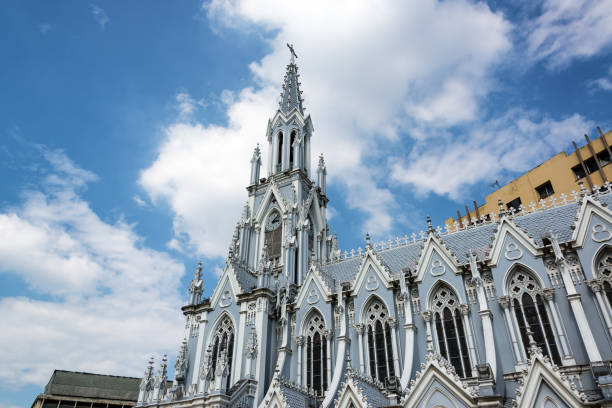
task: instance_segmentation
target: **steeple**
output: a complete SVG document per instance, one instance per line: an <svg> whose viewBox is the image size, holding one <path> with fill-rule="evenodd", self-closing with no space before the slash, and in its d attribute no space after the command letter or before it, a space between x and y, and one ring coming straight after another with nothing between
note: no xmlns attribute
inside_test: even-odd
<svg viewBox="0 0 612 408"><path fill-rule="evenodd" d="M299 87L300 86L299 79L298 68L295 62L296 55L292 45L288 44L287 45L291 53L290 63L287 66L287 70L284 78L284 82L282 87L280 104L279 108L284 114L288 114L297 108L303 116L303 101Z"/></svg>

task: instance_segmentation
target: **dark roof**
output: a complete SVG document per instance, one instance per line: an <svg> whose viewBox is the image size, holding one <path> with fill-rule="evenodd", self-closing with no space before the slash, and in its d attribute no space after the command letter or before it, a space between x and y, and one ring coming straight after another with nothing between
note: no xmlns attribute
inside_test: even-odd
<svg viewBox="0 0 612 408"><path fill-rule="evenodd" d="M77 397L131 401L137 401L139 390L140 378L116 376L59 370L55 370L44 390L46 395Z"/></svg>

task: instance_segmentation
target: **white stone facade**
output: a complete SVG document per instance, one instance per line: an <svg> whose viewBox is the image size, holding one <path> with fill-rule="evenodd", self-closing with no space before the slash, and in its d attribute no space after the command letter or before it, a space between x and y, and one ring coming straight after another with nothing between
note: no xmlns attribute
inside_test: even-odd
<svg viewBox="0 0 612 408"><path fill-rule="evenodd" d="M174 369L174 385L167 390L165 361L156 376L151 361L142 382L138 406L199 407L357 407L376 406L431 407L549 407L612 406L612 221L610 185L576 194L516 212L491 213L472 225L443 231L428 224L427 231L375 244L367 236L364 247L341 253L326 221L326 169L322 156L314 173L310 168L310 141L314 131L310 116L304 116L297 66L292 55L284 81L279 109L267 125L268 157L266 178L261 178L261 152L257 146L252 157L248 199L230 245L226 266L210 299L203 299L200 266L190 287L189 304L182 309L186 317L184 338Z"/></svg>

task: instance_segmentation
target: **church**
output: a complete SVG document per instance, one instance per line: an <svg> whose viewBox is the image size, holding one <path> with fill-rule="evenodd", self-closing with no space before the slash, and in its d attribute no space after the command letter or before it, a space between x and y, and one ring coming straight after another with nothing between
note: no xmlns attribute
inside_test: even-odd
<svg viewBox="0 0 612 408"><path fill-rule="evenodd" d="M312 118L304 113L296 56L291 50L278 109L267 124L268 160L263 164L259 145L251 158L248 199L234 231L224 269L211 297L204 299L200 265L189 287L189 303L182 308L186 321L171 385L165 356L157 368L150 359L140 385L137 407L323 407L352 408L393 406L427 408L526 407L550 408L612 407L612 210L612 185L596 186L516 208L499 206L499 210L462 224L447 225L446 229L432 227L430 220L424 232L375 243L367 235L363 247L341 252L327 222L326 166L322 155L311 169Z"/></svg>

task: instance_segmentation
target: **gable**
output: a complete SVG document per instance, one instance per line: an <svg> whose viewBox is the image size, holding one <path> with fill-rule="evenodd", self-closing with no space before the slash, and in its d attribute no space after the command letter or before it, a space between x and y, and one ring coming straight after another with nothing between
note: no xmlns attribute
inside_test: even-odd
<svg viewBox="0 0 612 408"><path fill-rule="evenodd" d="M279 207L282 214L287 213L287 207L283 196L273 178L268 187L268 189L256 213L255 218L256 222L260 224L262 223L264 217L267 213L273 198L275 199Z"/></svg>
<svg viewBox="0 0 612 408"><path fill-rule="evenodd" d="M449 402L451 407L474 408L477 406L473 397L475 391L470 389L465 385L461 381L450 364L440 356L432 354L428 354L427 358L429 363L423 371L417 373L413 384L408 391L406 397L401 403L403 407L408 408L417 407L421 408L437 406L427 403L442 400Z"/></svg>
<svg viewBox="0 0 612 408"><path fill-rule="evenodd" d="M528 363L528 368L524 371L524 375L522 383L516 391L517 408L529 408L533 407L537 400L548 396L550 401L561 402L570 407L578 407L583 406L582 401L586 400L584 394L578 392L573 384L566 377L561 375L558 369L548 358L543 356L542 352L538 347L530 349L530 357ZM547 392L552 395L546 395L542 396L542 392Z"/></svg>
<svg viewBox="0 0 612 408"><path fill-rule="evenodd" d="M308 272L306 279L299 292L295 304L295 308L298 309L305 305L309 306L327 302L329 302L329 294L328 294L324 284L314 269L311 268Z"/></svg>
<svg viewBox="0 0 612 408"><path fill-rule="evenodd" d="M211 305L214 309L218 305L223 308L227 307L236 302L236 295L240 292L238 288L238 284L233 273L232 268L226 268L215 289L211 298Z"/></svg>
<svg viewBox="0 0 612 408"><path fill-rule="evenodd" d="M391 288L392 284L391 282L392 278L389 274L388 269L376 255L371 248L367 248L366 253L357 272L352 288L351 295L358 295L363 290L369 292L374 291L382 287Z"/></svg>
<svg viewBox="0 0 612 408"><path fill-rule="evenodd" d="M459 274L458 263L455 257L443 246L435 235L430 234L427 240L418 262L417 267L417 273L416 282L420 282L429 274L435 278L443 276L448 272Z"/></svg>
<svg viewBox="0 0 612 408"><path fill-rule="evenodd" d="M577 215L576 227L572 236L572 240L575 247L582 247L587 239L592 239L596 242L607 242L612 238L611 234L605 233L612 231L612 213L598 202L594 201L589 197L586 197ZM598 229L593 230L594 226Z"/></svg>
<svg viewBox="0 0 612 408"><path fill-rule="evenodd" d="M540 252L532 238L514 224L503 217L494 239L490 253L489 262L489 266L495 266L500 262L502 258L512 262L520 259L527 253L537 257Z"/></svg>

